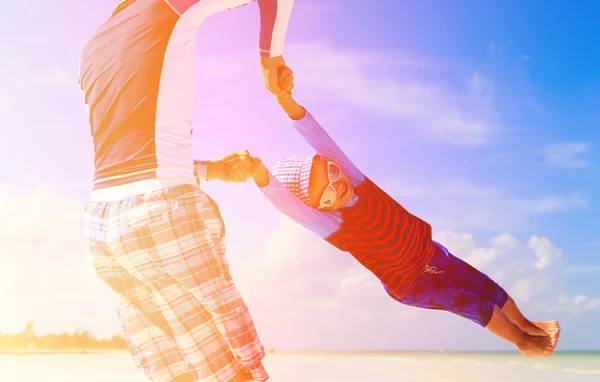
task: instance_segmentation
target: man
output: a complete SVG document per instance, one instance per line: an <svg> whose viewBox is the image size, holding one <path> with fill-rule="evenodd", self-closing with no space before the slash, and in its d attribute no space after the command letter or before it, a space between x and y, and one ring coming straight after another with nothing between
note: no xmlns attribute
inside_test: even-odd
<svg viewBox="0 0 600 382"><path fill-rule="evenodd" d="M377 186L357 168L309 113L291 97L278 97L279 104L292 121L292 125L315 150L318 154L308 157L287 157L280 160L271 175L257 157L253 178L264 194L282 212L342 251L349 252L381 281L387 293L398 302L415 307L448 311L466 318L515 345L526 357L549 356L555 349L561 329L556 321L532 322L524 317L511 297L497 284L486 275L449 253L447 249L432 239L431 226L409 212ZM285 90L293 89L293 76L291 70L283 69L280 83Z"/></svg>
<svg viewBox="0 0 600 382"><path fill-rule="evenodd" d="M264 350L259 340L250 314L230 275L224 244L225 229L217 206L198 186L198 180L216 179L241 182L248 177L235 175L246 172L251 163L247 155L232 154L215 161L194 161L191 144L192 110L194 102L196 31L210 14L248 4L253 0L124 0L81 51L80 86L84 92L95 149L95 174L92 194L86 208L85 227L96 272L119 296L118 312L124 334L137 365L152 382L186 382L199 380L209 382L268 380L268 375L262 365ZM266 87L280 97L289 96L277 83L277 70L285 66L282 52L293 0L258 0L261 24L259 47L260 64Z"/></svg>

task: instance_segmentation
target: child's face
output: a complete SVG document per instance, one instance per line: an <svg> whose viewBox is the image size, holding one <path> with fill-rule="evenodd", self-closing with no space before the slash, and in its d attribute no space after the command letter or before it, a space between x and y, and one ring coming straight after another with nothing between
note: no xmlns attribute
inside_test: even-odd
<svg viewBox="0 0 600 382"><path fill-rule="evenodd" d="M309 195L312 207L327 211L331 211L336 210L342 207L351 199L354 194L354 189L350 184L347 177L337 164L331 162L316 155L313 161L309 184ZM332 198L336 198L334 202L328 205L323 203ZM336 192L326 191L330 184Z"/></svg>

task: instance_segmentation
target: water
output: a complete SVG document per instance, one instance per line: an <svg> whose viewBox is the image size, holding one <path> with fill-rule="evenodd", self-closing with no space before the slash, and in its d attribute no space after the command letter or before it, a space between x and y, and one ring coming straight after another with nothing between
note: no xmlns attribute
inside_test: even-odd
<svg viewBox="0 0 600 382"><path fill-rule="evenodd" d="M371 382L388 381L411 382L600 382L600 353L558 353L549 358L525 359L518 354L492 353L277 353L267 355L264 363L272 378L271 382ZM102 353L98 354L72 354L0 355L0 382L147 382L146 378L133 365L128 353Z"/></svg>

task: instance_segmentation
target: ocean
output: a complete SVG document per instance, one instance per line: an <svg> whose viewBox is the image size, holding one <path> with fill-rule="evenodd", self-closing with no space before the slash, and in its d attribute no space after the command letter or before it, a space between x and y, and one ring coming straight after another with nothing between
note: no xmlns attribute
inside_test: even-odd
<svg viewBox="0 0 600 382"><path fill-rule="evenodd" d="M559 352L548 358L527 359L516 353L300 353L282 352L267 355L264 362L273 382L435 382L600 382L600 352L590 353ZM107 353L69 354L36 354L26 355L0 354L0 382L144 382L148 380L135 368L129 354L124 352Z"/></svg>

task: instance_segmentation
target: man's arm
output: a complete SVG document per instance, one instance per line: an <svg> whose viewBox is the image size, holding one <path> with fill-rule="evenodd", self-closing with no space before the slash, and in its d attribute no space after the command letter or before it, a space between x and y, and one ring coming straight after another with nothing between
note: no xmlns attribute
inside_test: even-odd
<svg viewBox="0 0 600 382"><path fill-rule="evenodd" d="M258 4L260 13L260 24L259 53L260 57L273 58L282 56L289 22L293 6L294 0L258 0Z"/></svg>
<svg viewBox="0 0 600 382"><path fill-rule="evenodd" d="M285 67L285 62L282 56L289 22L293 6L294 0L165 0L179 16L187 12L194 12L192 16L197 22L199 28L206 18L212 14L235 8L257 1L259 6L260 18L259 53L261 70L266 87L274 94L280 96L289 96L289 92L282 90L277 81L277 73L280 68Z"/></svg>
<svg viewBox="0 0 600 382"><path fill-rule="evenodd" d="M197 177L201 181L217 180L221 180L226 181L229 177L230 170L230 166L226 163L220 160L212 160L206 161L194 161L194 165Z"/></svg>
<svg viewBox="0 0 600 382"><path fill-rule="evenodd" d="M260 26L259 49L260 63L265 85L271 92L277 96L284 97L290 97L290 92L282 89L278 83L278 71L282 68L287 66L282 56L289 22L293 6L294 0L258 0L258 4L260 12Z"/></svg>
<svg viewBox="0 0 600 382"><path fill-rule="evenodd" d="M302 136L308 144L312 146L319 155L336 163L341 167L348 177L352 185L356 186L360 184L364 181L364 176L362 173L346 155L314 118L305 108L296 102L294 98L290 96L289 98L277 97L279 104L292 121L292 125Z"/></svg>
<svg viewBox="0 0 600 382"><path fill-rule="evenodd" d="M258 158L252 158L256 161L255 170L252 176L255 182L261 191L273 204L278 210L289 217L297 223L325 239L338 230L342 221L340 217L328 212L320 211L305 204L282 184L277 179L274 175L269 172Z"/></svg>

